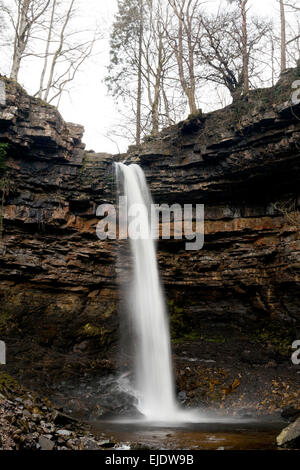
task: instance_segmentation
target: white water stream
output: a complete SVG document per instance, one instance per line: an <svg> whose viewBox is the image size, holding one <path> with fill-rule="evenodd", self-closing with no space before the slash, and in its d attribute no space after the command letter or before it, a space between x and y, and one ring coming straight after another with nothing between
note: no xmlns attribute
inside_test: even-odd
<svg viewBox="0 0 300 470"><path fill-rule="evenodd" d="M171 356L169 325L165 307L165 301L161 285L156 256L156 243L152 236L150 213L152 200L143 170L136 164L128 166L118 162L117 167L117 175L121 194L127 197L128 225L132 220L131 210L135 204L139 206L139 220L141 220L141 235L130 239L130 244L133 263L133 276L130 293L128 293L131 319L133 325L136 344L136 372L136 388L140 398L139 409L148 421L173 421L178 419L178 409L175 399L173 372Z"/></svg>

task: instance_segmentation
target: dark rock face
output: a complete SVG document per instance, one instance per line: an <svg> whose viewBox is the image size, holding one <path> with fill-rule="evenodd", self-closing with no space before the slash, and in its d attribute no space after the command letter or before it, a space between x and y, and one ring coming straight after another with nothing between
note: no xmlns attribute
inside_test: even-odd
<svg viewBox="0 0 300 470"><path fill-rule="evenodd" d="M66 124L56 110L25 94L20 87L6 80L6 107L0 107L0 142L9 143L7 155L7 170L3 178L9 181L9 190L5 197L3 212L4 229L1 235L0 258L1 267L0 308L0 337L8 341L8 365L13 368L19 360L43 373L46 363L57 372L75 367L94 367L103 363L103 357L96 357L95 351L106 349L115 337L116 323L116 297L114 285L114 250L111 244L99 242L96 236L96 206L113 198L112 161L110 155L85 152L81 139L84 128L71 124Z"/></svg>
<svg viewBox="0 0 300 470"><path fill-rule="evenodd" d="M166 130L156 139L151 140L140 148L132 150L132 156L140 160L147 174L155 200L159 203L205 203L205 245L202 251L187 252L179 242L160 242L160 261L164 282L172 295L179 291L187 315L191 314L202 320L235 320L241 323L261 316L299 324L300 298L299 280L300 242L299 236L300 218L299 208L300 204L299 182L300 176L300 106L291 104L290 97L292 91L291 84L299 72L294 70L282 78L275 89L253 92L239 103L191 121L187 121Z"/></svg>
<svg viewBox="0 0 300 470"><path fill-rule="evenodd" d="M230 322L243 327L262 318L297 327L300 317L300 239L299 235L300 125L300 105L290 104L291 83L298 78L298 70L293 70L283 77L274 89L251 92L248 97L222 110L194 118L167 129L138 148L130 148L128 160L140 162L146 173L156 203L205 203L205 245L202 251L185 251L183 241L160 241L159 246L159 262L167 294L179 312L184 311L184 322L195 330L203 323ZM96 209L99 204L114 201L113 156L85 151L81 140L83 129L79 126L65 123L55 109L29 96L16 84L6 80L7 105L0 108L0 141L9 143L6 178L11 182L4 203L4 229L1 235L0 334L14 353L14 363L8 364L12 370L30 366L43 377L51 368L57 375L80 369L108 370L113 367L109 354L117 332L117 292L115 286L116 245L113 241L101 242L96 238Z"/></svg>

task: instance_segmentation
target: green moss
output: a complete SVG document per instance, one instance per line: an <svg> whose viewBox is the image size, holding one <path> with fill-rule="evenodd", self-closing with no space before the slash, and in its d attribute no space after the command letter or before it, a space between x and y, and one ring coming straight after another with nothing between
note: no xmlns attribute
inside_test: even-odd
<svg viewBox="0 0 300 470"><path fill-rule="evenodd" d="M188 116L188 120L192 120L201 118L203 115L203 113L201 109L198 110L194 113L192 113Z"/></svg>
<svg viewBox="0 0 300 470"><path fill-rule="evenodd" d="M88 157L88 156L87 152L84 152L83 160L82 161L82 165L79 171L79 179L81 184L84 184L85 180L85 173L87 165Z"/></svg>
<svg viewBox="0 0 300 470"><path fill-rule="evenodd" d="M9 314L5 312L1 312L0 319L0 334L3 335L6 333L7 329L8 322L10 321L10 316Z"/></svg>
<svg viewBox="0 0 300 470"><path fill-rule="evenodd" d="M80 329L78 334L90 337L96 337L102 334L103 329L99 327L92 325L89 323L88 323L85 325Z"/></svg>
<svg viewBox="0 0 300 470"><path fill-rule="evenodd" d="M5 174L6 168L6 161L8 145L7 143L1 143L0 141L0 177Z"/></svg>
<svg viewBox="0 0 300 470"><path fill-rule="evenodd" d="M168 301L170 317L171 339L180 339L191 331L189 324L184 314L184 308L180 305L176 305L174 299Z"/></svg>
<svg viewBox="0 0 300 470"><path fill-rule="evenodd" d="M0 372L0 393L4 395L4 396L8 396L12 393L15 393L20 391L20 386L18 382L13 378L7 374L2 372Z"/></svg>
<svg viewBox="0 0 300 470"><path fill-rule="evenodd" d="M0 172L0 239L2 239L3 227L3 221L4 209L5 199L6 197L9 193L13 186L11 180L7 177L5 175L6 168L4 167L2 175L1 174L1 169Z"/></svg>
<svg viewBox="0 0 300 470"><path fill-rule="evenodd" d="M112 337L112 333L110 330L88 323L81 327L77 333L77 337L78 336L85 338L93 338L99 341L100 345L103 346L108 346L111 342Z"/></svg>
<svg viewBox="0 0 300 470"><path fill-rule="evenodd" d="M270 320L264 320L266 319L260 321L258 327L252 335L251 339L256 342L271 346L274 350L284 357L289 357L292 352L292 344L295 338L294 335L294 331L292 327L283 327L281 323Z"/></svg>
<svg viewBox="0 0 300 470"><path fill-rule="evenodd" d="M183 336L172 339L172 343L174 344L178 344L190 341L199 341L201 337L199 337L201 336L194 331L192 331L190 332L183 335Z"/></svg>
<svg viewBox="0 0 300 470"><path fill-rule="evenodd" d="M111 304L103 313L101 316L104 319L108 319L112 317L117 311L117 306L115 304Z"/></svg>
<svg viewBox="0 0 300 470"><path fill-rule="evenodd" d="M201 341L219 344L225 343L225 338L221 336L216 336L210 337L200 334L195 331L189 331L191 332L185 334L180 337L175 338L171 341L175 344L183 343L185 342L192 341L196 341L200 342Z"/></svg>
<svg viewBox="0 0 300 470"><path fill-rule="evenodd" d="M211 343L221 344L225 343L226 339L222 336L218 335L214 336L209 336L209 337L205 335L201 335L200 338L200 340Z"/></svg>
<svg viewBox="0 0 300 470"><path fill-rule="evenodd" d="M38 101L39 106L44 107L54 107L45 101L39 98L37 98L37 103Z"/></svg>

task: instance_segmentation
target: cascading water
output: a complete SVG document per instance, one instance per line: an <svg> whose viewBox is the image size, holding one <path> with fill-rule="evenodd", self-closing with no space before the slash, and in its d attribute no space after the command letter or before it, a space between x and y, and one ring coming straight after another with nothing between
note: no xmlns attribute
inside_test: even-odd
<svg viewBox="0 0 300 470"><path fill-rule="evenodd" d="M165 308L165 301L161 285L156 256L155 241L152 236L152 230L150 216L150 208L152 201L143 170L136 164L128 166L122 163L116 164L117 172L117 177L122 195L127 196L128 225L131 218L130 211L134 204L139 206L139 219L142 225L140 235L136 237L130 237L130 244L133 261L133 277L131 290L129 294L130 313L135 335L136 347L136 385L140 400L139 409L146 419L152 421L178 421L178 410L175 399L174 384L172 368L169 326Z"/></svg>

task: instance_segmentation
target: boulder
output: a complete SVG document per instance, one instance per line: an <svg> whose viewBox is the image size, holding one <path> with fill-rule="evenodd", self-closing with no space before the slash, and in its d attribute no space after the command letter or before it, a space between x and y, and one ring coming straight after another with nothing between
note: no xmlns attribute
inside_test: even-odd
<svg viewBox="0 0 300 470"><path fill-rule="evenodd" d="M46 436L41 436L39 439L39 443L41 450L44 450L49 451L53 450L54 446L55 445L53 441L48 438L44 437Z"/></svg>
<svg viewBox="0 0 300 470"><path fill-rule="evenodd" d="M283 429L283 430L277 438L277 445L281 447L297 449L300 449L300 418L298 418L295 422L291 424L287 427Z"/></svg>

